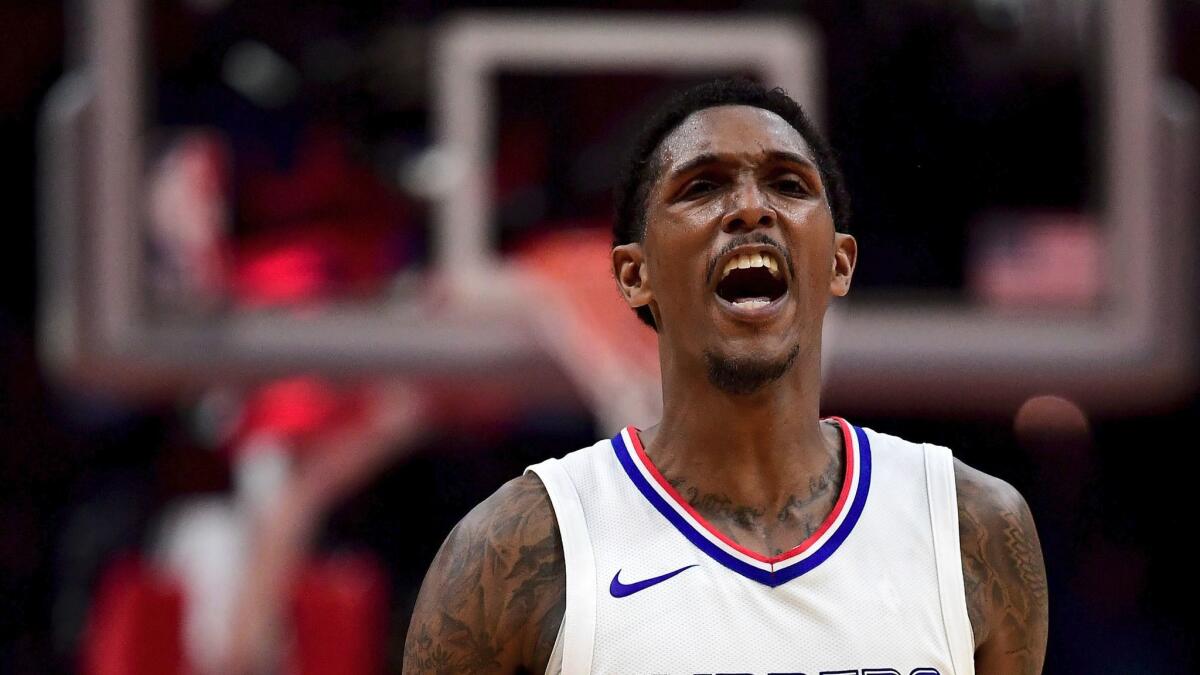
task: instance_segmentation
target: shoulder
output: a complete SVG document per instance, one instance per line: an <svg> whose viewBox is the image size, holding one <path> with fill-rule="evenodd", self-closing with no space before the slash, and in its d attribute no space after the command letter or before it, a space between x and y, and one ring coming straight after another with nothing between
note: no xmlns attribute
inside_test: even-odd
<svg viewBox="0 0 1200 675"><path fill-rule="evenodd" d="M972 512L994 517L1014 511L1022 511L1028 514L1028 506L1019 491L1005 480L978 470L955 457L953 461L956 487L960 511L964 505L972 506Z"/></svg>
<svg viewBox="0 0 1200 675"><path fill-rule="evenodd" d="M420 591L405 647L404 673L447 672L511 672L542 669L552 649L565 606L565 571L559 534L548 494L537 476L531 473L511 480L467 514L451 532L433 562Z"/></svg>
<svg viewBox="0 0 1200 675"><path fill-rule="evenodd" d="M485 532L492 544L515 543L528 543L529 538L541 540L550 537L558 537L552 506L546 489L536 474L530 472L510 480L468 513L451 534L460 530L467 532Z"/></svg>
<svg viewBox="0 0 1200 675"><path fill-rule="evenodd" d="M985 473L955 458L954 465L964 582L969 616L975 637L977 672L1040 673L1046 645L1048 617L1048 603L1045 566L1033 516L1024 497L1008 482Z"/></svg>

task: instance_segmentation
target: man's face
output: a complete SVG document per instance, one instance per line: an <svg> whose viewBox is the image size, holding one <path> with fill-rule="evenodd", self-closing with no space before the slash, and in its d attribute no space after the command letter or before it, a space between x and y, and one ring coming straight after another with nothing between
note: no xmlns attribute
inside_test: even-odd
<svg viewBox="0 0 1200 675"><path fill-rule="evenodd" d="M752 366L788 367L797 353L819 349L822 318L831 296L846 294L856 254L853 238L835 233L825 191L810 147L793 127L774 113L759 108L739 105L710 108L694 113L664 139L659 149L658 177L648 192L644 242L614 248L614 263L620 285L631 305L648 305L655 316L663 346L670 352Z"/></svg>

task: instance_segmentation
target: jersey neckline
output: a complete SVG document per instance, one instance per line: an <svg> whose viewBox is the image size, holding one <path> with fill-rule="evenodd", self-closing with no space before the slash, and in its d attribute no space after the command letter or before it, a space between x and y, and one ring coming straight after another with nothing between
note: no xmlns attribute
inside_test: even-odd
<svg viewBox="0 0 1200 675"><path fill-rule="evenodd" d="M830 556L845 540L861 515L869 489L871 468L870 445L866 433L839 417L832 417L842 430L845 455L845 474L838 500L819 528L798 545L777 556L767 556L739 545L717 529L695 510L662 475L644 451L636 427L628 426L611 440L618 460L638 491L694 545L720 564L753 580L774 587L810 571Z"/></svg>

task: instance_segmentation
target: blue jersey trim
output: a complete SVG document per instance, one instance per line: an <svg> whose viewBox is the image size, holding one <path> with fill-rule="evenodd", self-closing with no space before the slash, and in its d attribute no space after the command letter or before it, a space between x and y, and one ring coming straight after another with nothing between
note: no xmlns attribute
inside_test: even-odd
<svg viewBox="0 0 1200 675"><path fill-rule="evenodd" d="M620 432L611 440L617 459L635 486L650 503L690 542L721 565L750 579L771 587L776 587L808 572L826 560L840 547L856 524L864 508L870 487L872 466L870 444L866 434L861 428L851 425L859 444L860 479L855 497L845 518L829 539L818 549L802 561L773 572L753 566L730 554L710 541L695 529L652 487L634 464L631 453Z"/></svg>

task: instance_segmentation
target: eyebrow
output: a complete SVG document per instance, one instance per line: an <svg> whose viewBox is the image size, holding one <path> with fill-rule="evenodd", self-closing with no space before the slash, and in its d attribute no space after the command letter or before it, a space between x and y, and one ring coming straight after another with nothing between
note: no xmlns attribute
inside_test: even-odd
<svg viewBox="0 0 1200 675"><path fill-rule="evenodd" d="M673 179L706 165L717 164L723 161L721 156L714 153L702 153L681 165L670 173L669 178ZM767 162L784 162L798 164L817 171L815 163L810 159L798 153L790 151L776 150L767 154Z"/></svg>

